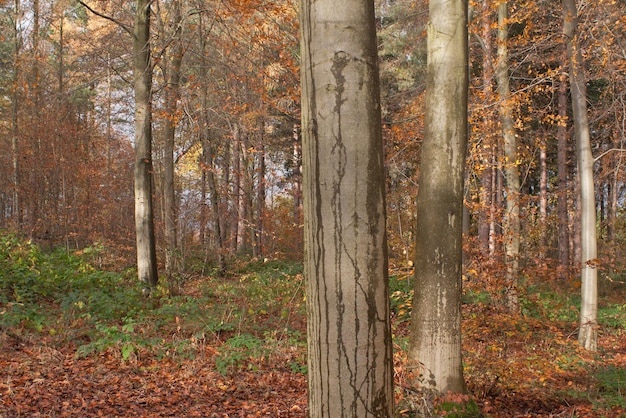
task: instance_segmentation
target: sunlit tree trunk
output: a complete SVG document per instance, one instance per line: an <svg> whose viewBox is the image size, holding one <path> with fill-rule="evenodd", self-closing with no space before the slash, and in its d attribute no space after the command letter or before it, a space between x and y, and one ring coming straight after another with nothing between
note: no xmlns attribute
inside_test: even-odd
<svg viewBox="0 0 626 418"><path fill-rule="evenodd" d="M135 126L135 166L134 171L136 243L137 251L137 266L139 279L150 287L155 287L158 281L155 238L153 217L152 182L152 114L151 98L152 94L152 69L150 61L150 0L137 0L136 5L133 46L134 52Z"/></svg>
<svg viewBox="0 0 626 418"><path fill-rule="evenodd" d="M376 36L374 21L374 1L301 0L303 179L303 193L305 228L305 274L307 281L309 417L393 417L392 347L389 315L385 212L385 193Z"/></svg>
<svg viewBox="0 0 626 418"><path fill-rule="evenodd" d="M506 278L507 284L506 295L508 308L515 313L518 309L517 285L519 272L520 224L519 214L520 214L519 202L520 180L517 163L517 144L513 118L508 69L508 1L503 1L498 4L498 60L496 73L499 96L499 106L503 135L505 162L504 168L506 180L506 211L504 219L504 239L506 262Z"/></svg>
<svg viewBox="0 0 626 418"><path fill-rule="evenodd" d="M586 349L594 352L597 348L597 259L596 214L593 172L593 157L591 152L589 127L586 103L587 99L586 84L582 53L578 45L577 28L578 17L576 4L575 0L563 0L564 20L564 29L570 73L570 84L576 141L576 150L580 183L581 245L581 311L580 318L579 343Z"/></svg>
<svg viewBox="0 0 626 418"><path fill-rule="evenodd" d="M426 390L444 393L448 391L461 393L466 391L463 375L461 348L461 303L462 235L464 172L467 139L468 61L467 28L467 2L463 0L430 0L429 7L427 80L424 142L422 146L420 184L417 200L415 283L409 353L409 364L413 372L413 385Z"/></svg>

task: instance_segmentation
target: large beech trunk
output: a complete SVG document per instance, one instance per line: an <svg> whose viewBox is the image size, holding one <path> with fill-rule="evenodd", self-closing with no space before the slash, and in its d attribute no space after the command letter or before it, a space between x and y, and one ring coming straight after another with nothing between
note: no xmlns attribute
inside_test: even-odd
<svg viewBox="0 0 626 418"><path fill-rule="evenodd" d="M305 270L307 284L309 417L393 417L392 352L388 292L383 155L376 37L374 21L374 2L357 0L336 1L330 0L301 0L303 179Z"/></svg>
<svg viewBox="0 0 626 418"><path fill-rule="evenodd" d="M152 115L151 100L152 70L150 60L150 2L146 0L137 0L133 42L134 50L134 85L136 106L135 111L135 162L134 175L136 240L138 278L149 287L155 287L158 281L155 238L153 216L152 181Z"/></svg>
<svg viewBox="0 0 626 418"><path fill-rule="evenodd" d="M463 375L461 348L461 308L462 240L464 173L467 138L468 63L467 26L467 2L462 0L429 0L428 50L425 131L422 148L420 185L417 201L415 284L409 353L409 365L413 372L413 385L423 390L445 393L449 391L461 393L466 391Z"/></svg>

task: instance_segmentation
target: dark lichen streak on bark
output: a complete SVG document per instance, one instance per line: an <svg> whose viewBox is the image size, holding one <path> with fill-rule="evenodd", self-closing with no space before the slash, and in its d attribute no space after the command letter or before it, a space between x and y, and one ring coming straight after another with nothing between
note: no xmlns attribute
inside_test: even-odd
<svg viewBox="0 0 626 418"><path fill-rule="evenodd" d="M310 357L318 359L317 370L310 369L311 376L310 380L315 376L315 380L319 386L319 397L317 401L321 403L320 407L327 412L331 401L331 391L328 387L328 376L324 376L324 369L327 373L331 368L329 361L328 345L323 345L322 341L328 341L329 335L329 319L327 314L328 296L324 286L324 278L326 274L324 270L324 231L322 219L322 191L319 179L320 169L320 141L317 120L317 106L315 80L313 76L314 63L312 53L313 38L315 30L315 23L311 18L311 5L302 1L302 41L306 50L307 65L303 67L303 72L302 76L308 89L306 96L303 100L308 100L308 111L306 115L307 121L309 161L309 189L307 193L310 200L309 207L309 237L308 254L309 274L306 280L312 282L308 285L309 289L315 288L314 295L308 295L312 298L317 297L316 301L310 300L313 307L308 311L318 317L309 320L316 325L316 329L309 328L310 334L308 338L315 341L315 353L311 353ZM325 349L327 355L322 355ZM322 310L327 310L323 315ZM321 363L326 359L326 364Z"/></svg>
<svg viewBox="0 0 626 418"><path fill-rule="evenodd" d="M350 386L353 386L354 372L351 368L351 355L350 350L346 345L346 338L352 338L344 332L354 332L349 325L344 322L346 308L344 290L344 273L342 264L343 256L350 254L344 250L344 234L342 199L347 196L342 191L342 183L345 175L347 156L346 146L343 142L342 107L347 100L344 96L346 79L343 73L349 62L348 54L342 51L336 51L332 59L331 72L334 78L334 85L329 86L328 92L334 92L335 98L335 105L333 111L333 142L329 157L334 164L335 175L333 179L332 197L330 202L334 223L333 231L334 237L334 279L337 315L336 320L337 333L336 337L338 366L337 372L340 381L344 381L343 374L347 373L350 380ZM352 394L346 393L340 388L338 402L354 412L355 404L353 400L350 405L345 405L344 401L355 398ZM354 386L350 390L355 391ZM348 370L343 370L344 366Z"/></svg>

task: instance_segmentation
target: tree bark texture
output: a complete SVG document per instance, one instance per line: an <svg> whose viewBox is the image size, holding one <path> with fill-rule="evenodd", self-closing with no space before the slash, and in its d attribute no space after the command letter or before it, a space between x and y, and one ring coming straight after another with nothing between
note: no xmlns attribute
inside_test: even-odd
<svg viewBox="0 0 626 418"><path fill-rule="evenodd" d="M520 179L517 162L517 144L511 105L511 96L509 83L508 60L508 2L504 1L498 4L498 57L496 74L498 87L500 115L502 126L505 159L506 197L506 211L504 221L504 239L506 268L507 294L507 306L513 312L518 312L518 293L517 289L519 270L520 231L520 210L519 205Z"/></svg>
<svg viewBox="0 0 626 418"><path fill-rule="evenodd" d="M350 0L339 2L328 0L301 0L303 176L303 193L305 228L305 274L307 281L309 409L310 417L393 417L392 349L389 315L385 212L385 190L377 54L373 1Z"/></svg>
<svg viewBox="0 0 626 418"><path fill-rule="evenodd" d="M152 70L150 60L150 0L137 0L133 42L134 54L135 126L135 163L134 174L136 241L138 278L149 287L155 287L158 281L153 214L152 185L152 111L151 104Z"/></svg>
<svg viewBox="0 0 626 418"><path fill-rule="evenodd" d="M559 82L558 101L558 107L559 115L557 133L558 148L557 152L558 168L558 199L557 210L559 221L558 245L559 263L559 277L562 279L568 278L570 266L570 257L569 244L570 240L568 204L568 175L569 171L568 160L567 125L567 78L565 74L561 74Z"/></svg>
<svg viewBox="0 0 626 418"><path fill-rule="evenodd" d="M12 160L13 176L12 181L13 191L13 200L12 213L16 231L21 232L23 224L22 208L20 184L21 184L20 161L19 156L20 152L19 137L20 133L19 124L19 111L20 107L18 86L20 79L21 53L21 44L19 26L20 2L15 0L14 4L15 8L14 25L14 52L14 64L11 94L11 142Z"/></svg>
<svg viewBox="0 0 626 418"><path fill-rule="evenodd" d="M483 118L483 125L482 146L479 201L478 228L478 240L481 254L486 260L493 255L493 221L495 215L493 209L493 191L496 186L493 179L494 165L494 150L496 145L492 134L493 122L491 113L486 106L492 103L493 90L492 83L493 72L492 59L493 52L492 48L490 0L482 0L481 21L481 43L483 47L483 68L482 72L483 90L485 108Z"/></svg>
<svg viewBox="0 0 626 418"><path fill-rule="evenodd" d="M590 143L590 134L586 103L587 99L586 84L583 62L583 56L578 44L577 29L577 9L575 0L563 0L564 22L564 30L570 74L570 88L574 121L574 129L576 137L576 150L580 183L581 221L581 305L579 343L586 349L594 352L597 348L597 244L595 196L593 174L593 159Z"/></svg>
<svg viewBox="0 0 626 418"><path fill-rule="evenodd" d="M181 30L182 13L180 0L173 3L174 15L172 21L175 31L173 43L169 52L169 58L166 66L165 106L167 118L165 122L164 133L165 138L163 163L164 167L164 224L165 228L164 232L166 244L165 255L165 269L168 281L171 281L175 266L177 247L177 234L176 221L178 212L175 191L175 181L174 152L176 128L178 121L177 113L178 109L180 74L183 52Z"/></svg>
<svg viewBox="0 0 626 418"><path fill-rule="evenodd" d="M409 353L409 364L413 372L413 385L426 390L444 393L448 391L459 393L466 391L463 375L461 349L461 306L462 232L464 172L467 139L468 61L467 38L467 2L463 0L429 0L428 48L425 133L422 149L420 186L417 201L415 284Z"/></svg>

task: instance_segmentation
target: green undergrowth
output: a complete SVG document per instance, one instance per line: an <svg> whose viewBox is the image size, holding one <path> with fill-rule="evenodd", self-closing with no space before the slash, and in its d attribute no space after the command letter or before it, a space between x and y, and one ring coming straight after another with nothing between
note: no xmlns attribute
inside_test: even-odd
<svg viewBox="0 0 626 418"><path fill-rule="evenodd" d="M274 360L296 371L305 371L304 338L304 291L302 281L302 267L300 263L250 261L237 266L233 275L226 278L203 277L193 281L182 282L182 295L171 295L163 285L149 295L145 294L133 271L118 273L99 270L90 264L96 252L107 251L103 246L94 246L74 254L61 250L45 253L36 244L3 234L0 238L0 331L19 338L41 337L51 344L74 346L78 357L90 356L107 351L117 353L122 361L129 361L140 356L153 355L158 357L171 356L182 359L196 356L207 345L217 346L216 365L221 373L226 374L243 368L254 369Z"/></svg>

